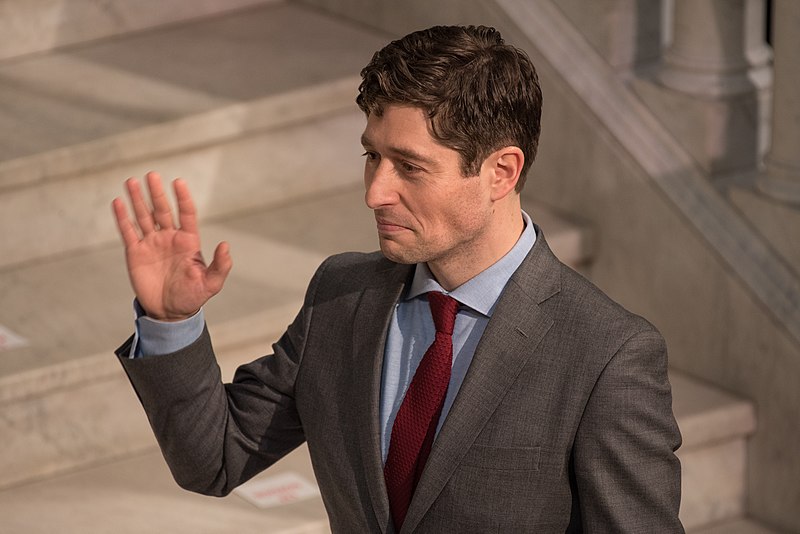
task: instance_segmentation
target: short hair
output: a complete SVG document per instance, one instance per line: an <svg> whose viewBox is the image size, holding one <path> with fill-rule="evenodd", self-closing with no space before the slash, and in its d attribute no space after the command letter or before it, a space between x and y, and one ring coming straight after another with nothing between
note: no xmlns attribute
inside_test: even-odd
<svg viewBox="0 0 800 534"><path fill-rule="evenodd" d="M376 52L367 66L361 72L362 80L356 102L365 115L381 116L386 105L399 104L422 108L427 114L432 137L445 146L460 153L462 174L469 177L478 174L482 163L492 152L504 146L518 146L524 154L524 163L516 190L522 190L527 173L536 155L540 130L542 93L534 66L524 51L506 44L496 29L484 26L436 26L411 33Z"/></svg>

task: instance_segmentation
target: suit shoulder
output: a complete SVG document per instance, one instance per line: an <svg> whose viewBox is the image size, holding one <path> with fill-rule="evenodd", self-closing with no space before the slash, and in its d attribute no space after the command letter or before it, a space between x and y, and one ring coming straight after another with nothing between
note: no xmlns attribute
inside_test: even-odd
<svg viewBox="0 0 800 534"><path fill-rule="evenodd" d="M364 253L360 252L345 252L328 257L319 267L312 282L322 288L339 292L344 292L363 289L364 285L379 279L385 273L390 273L399 268L405 267L389 261L379 252Z"/></svg>
<svg viewBox="0 0 800 534"><path fill-rule="evenodd" d="M373 273L381 268L386 268L392 265L380 252L372 252L368 253L360 252L344 252L328 257L320 266L318 270L324 272L324 277L345 278L358 278Z"/></svg>
<svg viewBox="0 0 800 534"><path fill-rule="evenodd" d="M336 254L328 257L322 264L327 269L332 271L341 269L348 270L374 267L386 263L391 263L378 251L366 253L364 252L345 252Z"/></svg>
<svg viewBox="0 0 800 534"><path fill-rule="evenodd" d="M561 290L558 308L558 314L568 319L577 326L594 331L599 335L613 335L619 339L624 340L634 335L649 333L657 338L661 336L655 326L646 319L630 311L607 295L604 291L578 273L562 263L561 270Z"/></svg>

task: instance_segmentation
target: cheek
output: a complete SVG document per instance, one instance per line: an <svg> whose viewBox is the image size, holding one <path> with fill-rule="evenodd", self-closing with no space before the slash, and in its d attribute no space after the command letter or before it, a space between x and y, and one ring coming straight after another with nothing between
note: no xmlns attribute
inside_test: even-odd
<svg viewBox="0 0 800 534"><path fill-rule="evenodd" d="M453 197L452 204L454 214L461 219L466 220L481 220L485 218L485 214L492 210L492 203L487 191L479 185L482 185L476 180L462 190L459 195Z"/></svg>
<svg viewBox="0 0 800 534"><path fill-rule="evenodd" d="M451 187L434 190L429 190L407 197L410 202L407 206L415 216L422 230L430 236L442 239L451 239L464 235L473 234L485 221L492 208L490 199L478 180L459 184L459 187Z"/></svg>
<svg viewBox="0 0 800 534"><path fill-rule="evenodd" d="M449 203L448 207L441 220L442 227L446 229L446 233L453 238L468 238L472 236L484 226L491 209L491 205L483 200L480 191L473 191L468 194L462 195L454 199Z"/></svg>

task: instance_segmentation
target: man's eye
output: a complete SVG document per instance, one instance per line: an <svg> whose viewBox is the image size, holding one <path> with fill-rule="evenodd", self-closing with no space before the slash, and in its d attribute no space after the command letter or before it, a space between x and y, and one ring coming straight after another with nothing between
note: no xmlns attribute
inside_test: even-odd
<svg viewBox="0 0 800 534"><path fill-rule="evenodd" d="M373 152L367 151L362 154L362 157L367 157L365 158L369 161L373 161L377 159L377 154Z"/></svg>
<svg viewBox="0 0 800 534"><path fill-rule="evenodd" d="M404 173L409 174L418 173L420 170L420 168L407 162L400 162L400 165L399 163L400 168Z"/></svg>

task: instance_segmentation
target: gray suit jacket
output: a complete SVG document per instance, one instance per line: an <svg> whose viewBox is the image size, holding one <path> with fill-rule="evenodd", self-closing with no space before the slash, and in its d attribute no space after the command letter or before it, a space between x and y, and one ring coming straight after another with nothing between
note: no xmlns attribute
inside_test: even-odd
<svg viewBox="0 0 800 534"><path fill-rule="evenodd" d="M623 309L553 256L540 232L534 248L508 284L483 335L461 389L435 443L413 499L401 533L623 532L662 533L684 532L678 518L681 467L674 453L681 440L672 412L665 344L653 325ZM378 410L384 342L392 310L410 278L411 268L385 260L380 254L347 253L326 259L311 281L302 309L269 355L239 368L232 383L223 386L207 332L189 347L173 354L121 361L143 405L176 481L184 488L211 495L224 495L307 440L316 476L334 533L393 532L382 471ZM127 354L128 341L117 354Z"/></svg>

